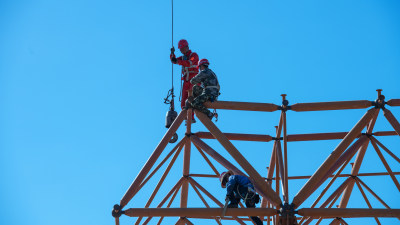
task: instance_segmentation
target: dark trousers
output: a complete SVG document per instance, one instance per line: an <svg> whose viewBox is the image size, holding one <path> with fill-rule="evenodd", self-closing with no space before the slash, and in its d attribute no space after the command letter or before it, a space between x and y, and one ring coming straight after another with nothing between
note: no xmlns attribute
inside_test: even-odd
<svg viewBox="0 0 400 225"><path fill-rule="evenodd" d="M255 208L256 201L255 198L255 194L253 193L248 193L248 191L247 187L241 187L240 185L238 189L237 187L235 191L234 189L234 195L229 196L229 199L231 204L235 204L237 205L240 201L241 198L245 198L247 195L247 199L245 199L245 204L247 208ZM251 218L257 225L263 225L263 223L259 217L253 216L249 218Z"/></svg>

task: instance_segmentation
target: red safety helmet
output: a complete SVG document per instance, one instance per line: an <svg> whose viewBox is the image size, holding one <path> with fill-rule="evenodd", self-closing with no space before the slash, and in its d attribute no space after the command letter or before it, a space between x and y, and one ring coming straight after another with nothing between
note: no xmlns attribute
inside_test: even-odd
<svg viewBox="0 0 400 225"><path fill-rule="evenodd" d="M183 39L181 39L178 43L178 48L180 49L185 47L189 45L188 44L187 40Z"/></svg>
<svg viewBox="0 0 400 225"><path fill-rule="evenodd" d="M224 188L226 188L226 184L228 180L228 179L232 174L233 176L233 171L229 171L221 173L220 178L221 187Z"/></svg>
<svg viewBox="0 0 400 225"><path fill-rule="evenodd" d="M209 61L207 59L203 58L204 59L199 60L197 67L198 68L202 65L207 65L208 66L209 65Z"/></svg>

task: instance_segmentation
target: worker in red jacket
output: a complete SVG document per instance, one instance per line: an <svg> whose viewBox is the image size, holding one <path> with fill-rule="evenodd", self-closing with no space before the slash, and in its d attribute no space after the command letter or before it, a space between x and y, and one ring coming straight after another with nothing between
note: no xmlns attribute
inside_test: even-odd
<svg viewBox="0 0 400 225"><path fill-rule="evenodd" d="M199 71L198 70L197 66L199 59L197 53L190 51L188 43L185 39L181 39L178 43L178 47L181 52L183 55L177 58L176 57L174 53L175 49L171 47L171 51L170 58L172 63L177 64L182 66L182 75L181 80L183 80L182 94L181 103L182 110L184 106L189 94L187 91L192 90L193 84L190 83L190 80L197 75Z"/></svg>

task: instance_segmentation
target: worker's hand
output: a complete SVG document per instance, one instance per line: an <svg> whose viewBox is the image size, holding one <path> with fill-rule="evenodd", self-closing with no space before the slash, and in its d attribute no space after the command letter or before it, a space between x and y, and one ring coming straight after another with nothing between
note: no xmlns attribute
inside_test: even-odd
<svg viewBox="0 0 400 225"><path fill-rule="evenodd" d="M171 50L171 54L174 54L175 50L175 48L173 47L169 50Z"/></svg>
<svg viewBox="0 0 400 225"><path fill-rule="evenodd" d="M176 57L172 57L171 60L171 62L176 64L177 62L177 61Z"/></svg>
<svg viewBox="0 0 400 225"><path fill-rule="evenodd" d="M228 195L226 195L225 201L229 201L230 200L230 196Z"/></svg>

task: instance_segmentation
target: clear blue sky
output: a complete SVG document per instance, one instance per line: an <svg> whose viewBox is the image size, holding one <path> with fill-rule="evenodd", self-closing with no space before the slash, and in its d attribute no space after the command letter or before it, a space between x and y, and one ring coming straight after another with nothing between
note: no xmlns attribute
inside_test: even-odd
<svg viewBox="0 0 400 225"><path fill-rule="evenodd" d="M0 224L62 225L73 224L112 224L111 209L121 198L166 131L164 127L165 114L169 107L162 102L171 84L171 65L169 59L169 49L171 45L171 2L167 1L15 0L0 3ZM180 38L188 39L191 48L203 58L208 58L222 85L220 100L281 103L280 94L288 94L289 103L352 100L376 100L376 88L382 88L387 99L400 98L400 3L394 0L316 1L191 1L175 0L174 46ZM288 111L288 134L349 131L366 110L299 113ZM220 118L216 125L224 132L252 133L272 135L279 119L279 113L237 112L219 110ZM289 143L289 175L310 175L315 171L340 141L336 140L304 143ZM235 141L234 145L242 152L261 174L265 175L273 143L248 143ZM392 208L400 208L400 194L388 176L365 180ZM374 150L370 147L360 172L386 172ZM161 192L165 194L179 178L182 170L182 157L179 157ZM156 181L152 180L133 200L127 207L143 207ZM193 152L191 173L212 173L198 153ZM223 201L224 193L216 179L197 179ZM398 135L379 139L399 156L400 140ZM381 113L375 130L393 130ZM367 207L357 191L348 207ZM290 199L303 185L305 180L291 182ZM189 207L204 207L191 189ZM206 142L229 158L215 140ZM355 219L350 224L374 223L373 219ZM179 91L179 67L175 67L175 88ZM387 157L393 171L400 171L399 164ZM135 218L122 217L121 224L133 224ZM400 108L389 107L396 117L400 118ZM193 127L193 131L206 131L198 122ZM392 224L398 220L386 219L382 224ZM374 207L382 208L378 202L372 201ZM178 132L182 138L184 131L183 127ZM155 203L159 202L162 195L157 195ZM163 155L174 147L169 145ZM307 201L302 207L310 206Z"/></svg>

